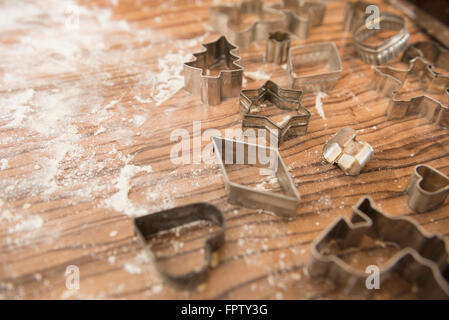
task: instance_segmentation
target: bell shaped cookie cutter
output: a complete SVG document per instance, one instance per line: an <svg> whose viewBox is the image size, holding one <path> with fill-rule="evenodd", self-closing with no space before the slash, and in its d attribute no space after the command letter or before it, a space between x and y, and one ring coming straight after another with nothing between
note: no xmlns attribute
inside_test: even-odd
<svg viewBox="0 0 449 320"><path fill-rule="evenodd" d="M341 259L338 254L329 250L329 244L336 244L339 250L354 248L360 245L365 235L373 239L397 245L400 249L380 270L379 279L381 284L394 273L398 274L407 281L417 285L419 294L422 299L449 299L449 268L448 251L449 245L443 236L432 234L426 234L422 228L413 220L405 217L391 217L386 215L378 209L374 207L372 199L364 196L353 209L353 215L349 221L343 217L339 218L333 223L317 238L313 242L311 246L311 256L306 271L311 278L327 278L337 287L342 288L345 293L367 293L366 280L369 274L358 271Z"/></svg>
<svg viewBox="0 0 449 320"><path fill-rule="evenodd" d="M326 9L325 3L320 2L316 2L296 0L282 0L281 3L272 5L271 8L283 11L286 15L287 19L287 31L301 39L306 39L311 28L322 24Z"/></svg>
<svg viewBox="0 0 449 320"><path fill-rule="evenodd" d="M411 115L419 115L426 118L431 122L436 124L444 128L449 128L449 77L435 72L430 65L421 56L410 60L408 71L394 68L387 66L380 66L375 68L373 84L378 92L391 99L387 112L387 119L401 119ZM417 95L410 99L401 99L397 97L397 93L405 81L410 76L419 79L420 85L424 93ZM429 94L438 95L442 98L437 100Z"/></svg>
<svg viewBox="0 0 449 320"><path fill-rule="evenodd" d="M217 161L222 171L222 175L228 197L228 201L232 204L238 205L249 208L266 210L285 218L294 218L300 202L300 196L291 177L280 155L278 150L260 145L247 143L215 136L213 140L214 151L216 156ZM224 166L228 164L246 164L273 170L281 186L283 193L269 192L248 187L231 181Z"/></svg>
<svg viewBox="0 0 449 320"><path fill-rule="evenodd" d="M212 29L223 34L233 43L242 49L248 48L253 41L258 40L266 40L269 32L275 30L284 30L286 26L286 17L282 12L269 8L264 7L262 1L258 0L245 0L237 5L219 6L215 6L209 7L209 19ZM257 18L246 30L237 30L238 26L245 15L257 16ZM274 17L271 20L267 17Z"/></svg>
<svg viewBox="0 0 449 320"><path fill-rule="evenodd" d="M193 54L195 58L193 61L184 63L184 88L190 93L201 97L201 101L208 105L217 105L224 99L238 96L242 85L243 68L237 63L241 58L232 53L237 47L229 42L223 35L217 41L201 45L206 49L201 52ZM209 75L210 69L214 69L224 64L226 68L219 71L218 75Z"/></svg>
<svg viewBox="0 0 449 320"><path fill-rule="evenodd" d="M434 209L443 203L449 194L449 177L445 175L441 172L427 165L417 165L415 168L408 184L407 191L409 198L408 205L415 211L421 213Z"/></svg>
<svg viewBox="0 0 449 320"><path fill-rule="evenodd" d="M285 141L306 134L308 124L310 117L310 112L301 104L302 90L285 89L280 87L275 83L269 80L262 87L255 89L242 90L240 94L240 109L243 114L242 127L243 129L247 128L264 129L266 133L274 135L277 139L279 145ZM252 114L253 110L259 107L265 101L269 101L277 108L284 110L296 111L294 115L288 117L288 120L281 124L274 123L269 117L255 114Z"/></svg>
<svg viewBox="0 0 449 320"><path fill-rule="evenodd" d="M326 143L323 149L323 156L328 163L336 164L344 171L346 175L358 175L363 168L370 159L373 153L373 148L368 143L356 140L357 132L350 128L342 128Z"/></svg>
<svg viewBox="0 0 449 320"><path fill-rule="evenodd" d="M331 42L324 42L313 44L293 47L290 49L287 64L287 72L289 83L292 88L300 89L304 92L324 91L334 88L342 72L342 63L335 43ZM300 67L308 66L315 63L325 63L328 70L324 72L320 72L315 74L301 75Z"/></svg>
<svg viewBox="0 0 449 320"><path fill-rule="evenodd" d="M217 250L224 244L225 238L225 219L223 213L216 207L210 203L200 202L174 208L146 215L134 219L135 233L148 257L155 263L156 267L165 280L176 287L187 288L193 288L207 280L211 259L212 252ZM146 238L153 236L162 231L166 231L176 227L179 227L195 221L209 221L215 225L219 226L219 230L216 231L206 239L204 248L205 260L205 264L191 272L184 274L173 274L165 270L159 263L146 242Z"/></svg>

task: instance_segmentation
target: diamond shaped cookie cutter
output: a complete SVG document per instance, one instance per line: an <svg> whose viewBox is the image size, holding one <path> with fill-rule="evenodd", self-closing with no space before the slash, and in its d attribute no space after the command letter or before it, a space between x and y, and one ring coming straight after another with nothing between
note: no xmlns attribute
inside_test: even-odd
<svg viewBox="0 0 449 320"><path fill-rule="evenodd" d="M294 218L300 202L300 196L277 149L270 148L260 145L247 143L215 136L213 140L214 151L216 156L217 161L222 171L222 175L228 197L228 201L232 204L243 206L249 208L266 210L282 217L290 218ZM245 164L254 165L261 168L268 168L274 171L284 194L254 189L231 181L226 171L225 164ZM268 159L261 159L261 154L268 155Z"/></svg>
<svg viewBox="0 0 449 320"><path fill-rule="evenodd" d="M323 91L334 88L342 72L342 63L335 43L331 42L322 42L324 43L319 43L301 46L297 46L290 49L287 64L287 72L289 83L292 88L297 88L303 90L304 92ZM326 62L327 71L316 73L318 74L302 75L297 75L296 70L305 65L309 65L312 63L321 63Z"/></svg>
<svg viewBox="0 0 449 320"><path fill-rule="evenodd" d="M205 49L201 52L192 54L195 58L193 61L184 63L184 88L190 93L201 97L202 102L209 105L217 105L224 99L238 96L242 85L243 69L237 62L241 59L236 55L231 53L239 48L231 44L223 35L220 38L213 42L201 45ZM218 75L211 75L207 73L209 69L218 66L224 63L228 69L220 70Z"/></svg>
<svg viewBox="0 0 449 320"><path fill-rule="evenodd" d="M427 165L419 165L415 167L406 190L409 196L408 206L415 211L421 213L434 209L443 203L449 194L449 177L445 175L441 172Z"/></svg>
<svg viewBox="0 0 449 320"><path fill-rule="evenodd" d="M267 133L276 136L279 145L285 141L306 134L308 124L310 117L310 112L301 104L302 90L287 89L281 88L275 83L269 80L262 87L255 89L242 90L240 94L240 109L243 114L242 129L248 128L263 129ZM259 107L264 101L270 101L273 105L279 109L285 110L296 111L296 114L288 117L288 120L281 124L274 123L269 117L253 114L254 109ZM256 129L256 134L259 132Z"/></svg>
<svg viewBox="0 0 449 320"><path fill-rule="evenodd" d="M346 175L358 175L363 168L370 159L373 153L373 148L366 142L356 140L357 132L350 128L342 128L326 143L323 149L323 156L328 163L336 164L344 171Z"/></svg>
<svg viewBox="0 0 449 320"><path fill-rule="evenodd" d="M365 235L382 242L396 244L400 249L380 270L380 283L397 273L404 279L417 285L420 297L424 299L449 299L449 268L448 251L449 245L443 236L432 234L426 234L422 228L413 220L405 217L392 217L386 215L374 206L371 198L363 197L353 209L353 214L350 220L340 217L333 223L317 238L313 242L311 246L311 256L306 269L308 275L312 278L326 278L334 283L336 287L343 288L345 293L368 293L365 282L369 274L358 271L349 265L336 254L329 250L329 245L334 242L341 251L359 246Z"/></svg>
<svg viewBox="0 0 449 320"><path fill-rule="evenodd" d="M283 11L287 17L287 30L296 36L301 39L306 39L311 28L322 24L326 9L326 4L319 2L313 2L297 0L282 0L281 3L272 5L271 8Z"/></svg>
<svg viewBox="0 0 449 320"><path fill-rule="evenodd" d="M435 72L430 65L421 56L410 60L409 68L405 70L398 69L387 66L379 66L375 68L373 83L377 91L391 99L389 106L386 113L388 119L402 119L411 115L419 115L444 128L449 128L449 77ZM419 79L421 88L425 93L417 95L410 99L401 99L397 97L397 93L405 81L410 75ZM441 98L437 100L428 94L438 94Z"/></svg>
<svg viewBox="0 0 449 320"><path fill-rule="evenodd" d="M259 0L245 0L237 5L219 6L215 6L209 7L209 19L212 29L223 34L233 43L242 49L248 48L253 41L258 40L266 40L269 32L275 30L284 30L286 26L286 17L282 12L269 8L263 6L263 2ZM244 15L254 15L258 17L246 30L236 30ZM270 16L275 17L274 19L266 19Z"/></svg>
<svg viewBox="0 0 449 320"><path fill-rule="evenodd" d="M154 262L156 267L159 272L167 282L175 286L183 288L192 288L204 282L208 276L212 252L217 250L224 244L225 238L225 219L223 213L216 207L210 203L200 202L174 208L150 214L135 218L134 223L135 233L145 252L150 259ZM206 262L199 268L191 272L184 274L173 274L165 270L158 262L156 257L146 243L146 238L153 236L162 231L165 231L197 221L209 221L220 228L206 239L204 249Z"/></svg>

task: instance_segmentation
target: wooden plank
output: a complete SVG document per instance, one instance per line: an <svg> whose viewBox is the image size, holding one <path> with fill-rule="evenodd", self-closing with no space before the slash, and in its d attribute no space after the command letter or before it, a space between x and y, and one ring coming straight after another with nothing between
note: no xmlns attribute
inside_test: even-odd
<svg viewBox="0 0 449 320"><path fill-rule="evenodd" d="M370 195L389 215L413 217L429 232L449 233L449 202L432 212L417 214L408 208L404 189L414 166L424 162L449 175L449 132L417 117L390 122L384 115L389 101L372 89L373 68L356 57L348 34L341 31L344 1L329 1L323 25L312 29L307 41L292 39L292 45L330 41L336 42L343 64L343 73L336 87L322 99L325 119L320 116L315 106L316 93L304 94L303 103L312 114L307 135L286 142L279 149L302 198L296 219L291 221L228 204L220 172L211 154L199 164L174 164L169 155L179 141L171 139L174 130L184 129L193 140L194 121L201 122L202 134L208 129L224 130L242 126L236 97L209 108L182 89L169 98L170 90L182 86L181 64L205 42L216 39L218 35L209 32L207 8L213 1L151 1L144 3L132 1L86 1L80 2L80 29L65 29L65 5L51 6L42 17L36 4L24 2L3 9L11 18L11 24L0 35L0 132L2 168L0 172L0 298L176 298L291 299L352 297L331 290L327 285L309 280L302 269L309 259L310 242L338 217L350 215L352 206L364 195ZM218 266L212 270L207 285L192 291L176 290L163 283L152 263L147 261L133 234L132 216L196 201L211 201L224 211L227 224L226 242L220 253ZM375 154L360 176L346 177L340 169L324 163L320 152L327 139L339 129L347 126L361 131L359 138L373 145ZM207 230L199 228L181 233L175 242L171 237L158 238L158 247L167 257L163 260L170 268L191 267L193 262L202 262L201 245ZM286 68L263 63L264 41L258 41L240 53L245 71L263 71L280 85L287 86ZM410 297L409 287L387 284L375 298ZM374 260L381 265L394 251L387 248L354 258L358 265ZM68 265L77 265L80 271L80 290L67 290L65 272ZM411 42L427 38L408 19ZM264 82L245 79L244 88L257 88ZM380 10L397 11L380 2ZM251 176L257 182L269 189L270 184ZM27 20L19 12L30 12ZM391 63L401 67L398 57ZM203 140L202 149L209 143Z"/></svg>

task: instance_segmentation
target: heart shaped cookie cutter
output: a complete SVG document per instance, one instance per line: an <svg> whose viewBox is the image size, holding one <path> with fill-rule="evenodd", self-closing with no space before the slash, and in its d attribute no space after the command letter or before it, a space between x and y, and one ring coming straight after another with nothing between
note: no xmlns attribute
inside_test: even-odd
<svg viewBox="0 0 449 320"><path fill-rule="evenodd" d="M408 206L415 211L421 213L434 209L444 202L449 193L449 177L445 175L441 172L427 165L419 165L415 167L407 188L407 192L409 196Z"/></svg>
<svg viewBox="0 0 449 320"><path fill-rule="evenodd" d="M166 281L175 286L185 288L193 288L207 280L211 260L212 252L216 251L224 244L225 238L225 219L222 211L212 204L205 202L199 202L154 213L139 217L134 220L135 233L142 245L146 253L154 262L160 274L164 277ZM165 231L197 221L207 221L221 228L206 239L204 248L206 262L199 268L184 274L174 274L167 271L159 264L156 257L146 243L148 237L153 236L162 231Z"/></svg>

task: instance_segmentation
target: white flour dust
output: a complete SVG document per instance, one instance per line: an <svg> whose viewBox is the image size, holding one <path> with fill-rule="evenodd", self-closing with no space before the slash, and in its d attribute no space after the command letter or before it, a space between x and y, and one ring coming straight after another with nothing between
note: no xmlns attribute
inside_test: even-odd
<svg viewBox="0 0 449 320"><path fill-rule="evenodd" d="M0 127L6 134L0 133L0 197L2 201L0 216L10 216L14 210L13 203L19 199L36 197L45 202L57 197L69 198L73 201L92 200L99 196L108 195L99 205L131 215L139 214L142 210L132 203L128 197L134 176L141 172L151 172L151 165L135 166L120 148L133 145L139 129L146 124L149 109L162 105L183 87L182 65L200 45L206 36L181 40L113 18L113 7L84 6L73 0L24 1L6 0L0 4L0 37L8 40L2 42L0 54ZM7 230L18 232L41 228L44 223L40 215L27 215L22 224L12 221ZM171 195L167 195L166 187L159 185L145 193L144 202L160 201L160 205L166 206L172 203ZM157 50L159 59L147 59Z"/></svg>

